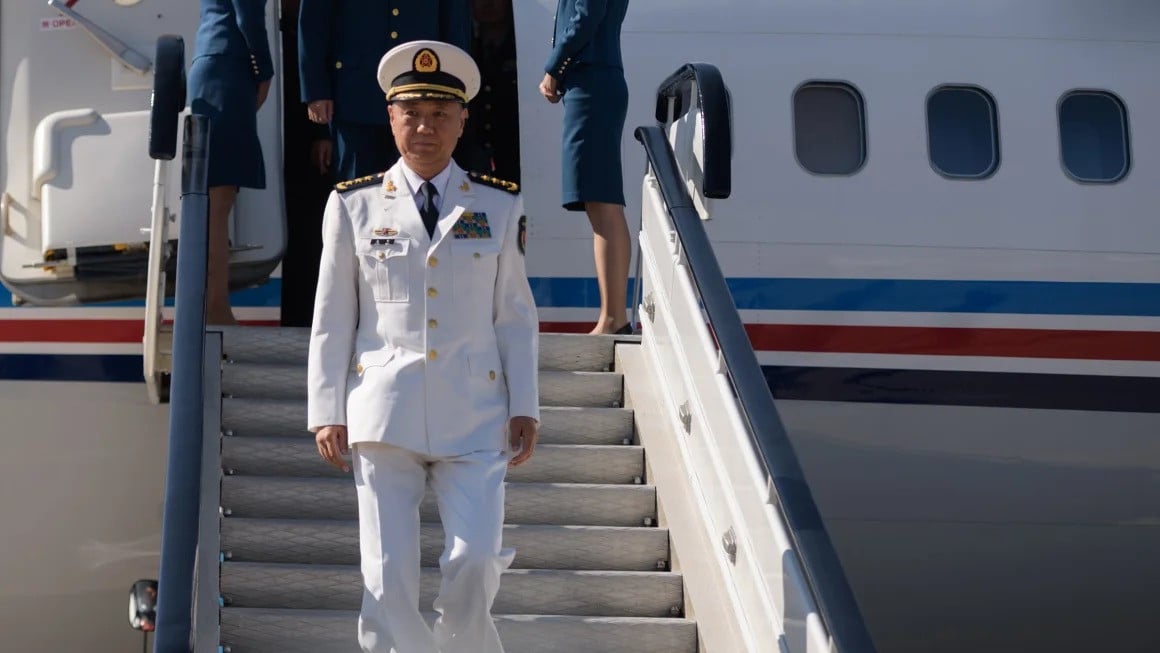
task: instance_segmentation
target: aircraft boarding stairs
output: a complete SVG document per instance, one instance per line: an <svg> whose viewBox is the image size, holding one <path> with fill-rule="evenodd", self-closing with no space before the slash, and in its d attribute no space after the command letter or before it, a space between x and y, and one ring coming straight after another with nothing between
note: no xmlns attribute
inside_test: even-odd
<svg viewBox="0 0 1160 653"><path fill-rule="evenodd" d="M541 343L542 440L530 462L509 472L504 541L517 551L513 566L504 576L493 610L507 653L604 651L610 653L680 653L697 651L696 624L685 617L681 574L670 569L669 532L658 524L656 490L649 482L645 454L636 437L632 409L624 407L623 376L615 369L613 337L544 334ZM234 653L357 651L356 624L361 595L355 489L351 476L322 462L310 434L304 430L307 329L243 328L225 329L221 388L220 583L221 647ZM438 560L444 541L430 491L421 507L422 604L429 610L439 582Z"/></svg>

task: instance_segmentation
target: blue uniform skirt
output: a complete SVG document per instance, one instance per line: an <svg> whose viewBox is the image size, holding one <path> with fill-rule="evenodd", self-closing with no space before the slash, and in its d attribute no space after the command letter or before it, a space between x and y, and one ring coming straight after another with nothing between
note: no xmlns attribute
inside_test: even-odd
<svg viewBox="0 0 1160 653"><path fill-rule="evenodd" d="M625 205L621 154L622 134L628 106L628 90L622 69L612 67L578 65L567 73L564 82L564 108L562 162L562 191L563 207L570 211L583 211L585 202L598 202Z"/></svg>
<svg viewBox="0 0 1160 653"><path fill-rule="evenodd" d="M265 188L266 184L263 156L257 130L256 115L257 86L248 60L227 56L207 55L194 58L189 72L188 89L191 111L195 114L207 116L210 124L208 175L207 186L236 186L259 189Z"/></svg>

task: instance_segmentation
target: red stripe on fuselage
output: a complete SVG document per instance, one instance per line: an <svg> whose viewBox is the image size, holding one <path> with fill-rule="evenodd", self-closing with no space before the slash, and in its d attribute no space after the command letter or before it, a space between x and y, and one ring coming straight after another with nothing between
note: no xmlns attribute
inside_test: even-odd
<svg viewBox="0 0 1160 653"><path fill-rule="evenodd" d="M759 351L994 357L1013 357L1096 360L1160 361L1160 332L987 328L757 324L746 326L753 347ZM143 335L142 320L75 320L0 320L0 342L59 343L140 343ZM591 328L591 322L541 322L541 332L564 333L587 333ZM277 320L242 321L250 326L277 326Z"/></svg>
<svg viewBox="0 0 1160 653"><path fill-rule="evenodd" d="M143 337L144 329L143 321L138 319L126 320L98 319L48 320L30 319L32 320L0 320L0 342L61 343L105 343L109 344L140 343ZM280 323L276 320L242 321L242 324L252 326L276 326Z"/></svg>

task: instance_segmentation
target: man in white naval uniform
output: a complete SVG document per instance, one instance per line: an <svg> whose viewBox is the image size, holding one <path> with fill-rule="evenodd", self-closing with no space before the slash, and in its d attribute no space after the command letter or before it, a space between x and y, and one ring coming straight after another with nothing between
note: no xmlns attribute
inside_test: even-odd
<svg viewBox="0 0 1160 653"><path fill-rule="evenodd" d="M538 318L525 270L523 205L515 184L463 171L450 158L465 125L467 103L479 89L479 71L468 54L444 42L416 41L393 48L380 62L377 77L388 98L390 123L402 159L387 172L337 185L324 213L323 248L309 353L308 422L324 460L347 471L344 455L350 445L359 507L361 565L365 589L357 634L363 651L381 653L502 653L502 647L490 611L503 573L515 553L501 548L506 468L529 460L538 436ZM419 606L420 557L418 508L428 482L436 496L446 538L440 564L443 580L434 607L441 617L429 629Z"/></svg>

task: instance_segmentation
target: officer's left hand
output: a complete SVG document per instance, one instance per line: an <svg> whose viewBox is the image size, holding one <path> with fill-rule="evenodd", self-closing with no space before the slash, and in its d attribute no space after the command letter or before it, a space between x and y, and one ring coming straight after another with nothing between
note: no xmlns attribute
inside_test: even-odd
<svg viewBox="0 0 1160 653"><path fill-rule="evenodd" d="M561 98L559 94L558 81L551 74L546 73L540 85L539 89L541 93L549 102L554 104L559 102Z"/></svg>
<svg viewBox="0 0 1160 653"><path fill-rule="evenodd" d="M312 142L311 147L310 159L316 169L321 175L325 175L329 172L333 156L333 142L328 139L318 139Z"/></svg>
<svg viewBox="0 0 1160 653"><path fill-rule="evenodd" d="M525 416L517 416L511 418L509 426L510 438L510 444L513 451L518 451L517 455L509 462L509 466L514 467L524 463L532 456L538 437L538 423L535 419Z"/></svg>

